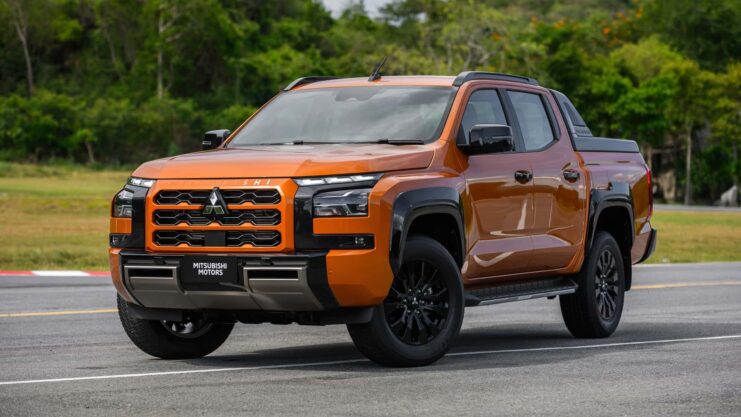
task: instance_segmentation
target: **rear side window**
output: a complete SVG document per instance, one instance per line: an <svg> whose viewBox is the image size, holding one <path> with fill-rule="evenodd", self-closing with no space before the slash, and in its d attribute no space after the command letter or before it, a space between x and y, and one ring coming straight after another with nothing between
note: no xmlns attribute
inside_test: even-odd
<svg viewBox="0 0 741 417"><path fill-rule="evenodd" d="M470 131L473 126L479 124L497 124L508 125L500 99L496 90L477 90L470 97L465 110L461 124L461 128L458 139L459 143L464 143L469 140Z"/></svg>
<svg viewBox="0 0 741 417"><path fill-rule="evenodd" d="M564 116L571 132L573 134L584 137L591 137L592 133L588 126L572 103L564 94L554 90L550 90L552 91L562 110Z"/></svg>
<svg viewBox="0 0 741 417"><path fill-rule="evenodd" d="M509 91L508 93L513 106L522 135L526 151L539 150L550 144L554 139L553 131L541 96L537 94L515 91Z"/></svg>

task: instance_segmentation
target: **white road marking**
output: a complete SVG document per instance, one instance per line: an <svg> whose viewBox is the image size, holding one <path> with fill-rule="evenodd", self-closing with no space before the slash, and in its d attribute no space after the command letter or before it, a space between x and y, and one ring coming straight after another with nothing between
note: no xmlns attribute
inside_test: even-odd
<svg viewBox="0 0 741 417"><path fill-rule="evenodd" d="M142 377L195 374L241 371L312 367L337 365L370 362L366 359L352 359L346 360L259 366L201 369L177 371L170 371L128 374L122 374L46 379L10 381L0 382L0 386L60 382L69 382ZM733 335L657 340L584 345L514 349L492 350L450 353L446 355L451 357L511 353L587 349L628 346L677 343L734 339L741 338L741 334Z"/></svg>
<svg viewBox="0 0 741 417"><path fill-rule="evenodd" d="M31 271L34 275L39 276L43 276L66 277L86 277L91 275L87 272L79 271L65 271L43 270L34 270L36 271Z"/></svg>

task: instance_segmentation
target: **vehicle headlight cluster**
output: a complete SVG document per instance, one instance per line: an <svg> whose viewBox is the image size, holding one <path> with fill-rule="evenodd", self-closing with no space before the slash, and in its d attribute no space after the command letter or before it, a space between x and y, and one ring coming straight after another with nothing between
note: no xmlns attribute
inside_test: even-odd
<svg viewBox="0 0 741 417"><path fill-rule="evenodd" d="M363 189L339 190L320 193L314 196L313 205L314 217L341 217L364 216L368 216L368 199L372 188L361 188Z"/></svg>
<svg viewBox="0 0 741 417"><path fill-rule="evenodd" d="M319 188L313 198L313 217L350 217L367 216L369 197L373 186L383 174L378 174L363 174L359 175L304 178L294 179L299 186L305 187L318 186ZM351 187L355 183L358 188L339 189L320 191L323 185L347 184ZM369 187L364 187L359 183L368 183Z"/></svg>
<svg viewBox="0 0 741 417"><path fill-rule="evenodd" d="M127 183L131 185L138 186L146 188L150 188L155 184L156 180L152 179L147 179L135 177L130 177Z"/></svg>
<svg viewBox="0 0 741 417"><path fill-rule="evenodd" d="M113 202L112 215L113 217L122 218L131 218L133 214L133 205L132 205L134 194L132 191L124 187L115 197ZM151 179L146 179L134 177L130 177L127 182L127 185L146 188L150 188L155 184L155 180Z"/></svg>

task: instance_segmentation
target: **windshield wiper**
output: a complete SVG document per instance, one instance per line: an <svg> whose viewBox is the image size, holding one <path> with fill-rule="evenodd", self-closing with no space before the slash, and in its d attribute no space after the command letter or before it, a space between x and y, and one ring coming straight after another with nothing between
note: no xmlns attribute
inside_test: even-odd
<svg viewBox="0 0 741 417"><path fill-rule="evenodd" d="M391 140L387 138L381 138L383 139L378 139L374 141L370 141L369 143L390 144L398 145L413 144L424 144L426 143L422 140L416 139L405 139Z"/></svg>
<svg viewBox="0 0 741 417"><path fill-rule="evenodd" d="M418 144L425 144L424 140L412 139L408 139L392 140L387 138L375 139L377 140L359 141L336 142L334 141L316 141L299 139L283 142L275 142L261 143L257 145L264 146L293 145L333 144L339 145L342 144L390 144L395 145Z"/></svg>
<svg viewBox="0 0 741 417"><path fill-rule="evenodd" d="M338 144L338 142L322 141L309 141L301 139L296 139L298 140L294 140L282 142L276 142L260 143L257 145L264 146L290 145L299 145L322 144Z"/></svg>

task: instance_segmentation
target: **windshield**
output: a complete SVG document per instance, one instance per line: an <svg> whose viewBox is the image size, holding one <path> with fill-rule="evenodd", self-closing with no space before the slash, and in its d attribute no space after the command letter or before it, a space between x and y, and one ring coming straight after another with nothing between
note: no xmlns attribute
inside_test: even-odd
<svg viewBox="0 0 741 417"><path fill-rule="evenodd" d="M327 88L288 92L280 95L253 117L251 121L241 129L226 147L291 143L321 143L400 142L428 142L436 138L442 128L444 116L453 95L453 89L446 87L375 87Z"/></svg>

